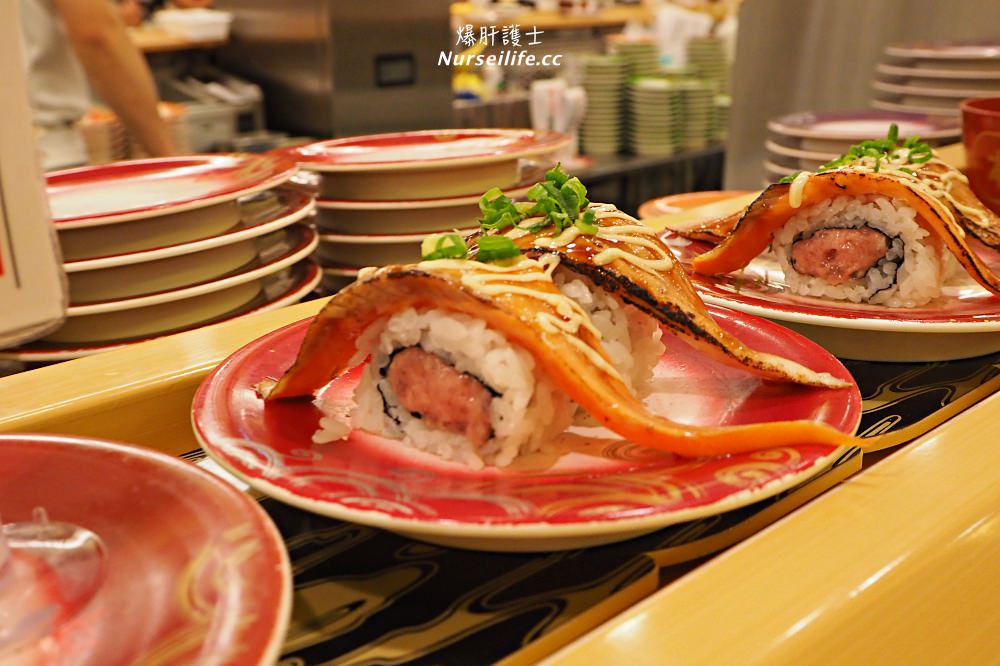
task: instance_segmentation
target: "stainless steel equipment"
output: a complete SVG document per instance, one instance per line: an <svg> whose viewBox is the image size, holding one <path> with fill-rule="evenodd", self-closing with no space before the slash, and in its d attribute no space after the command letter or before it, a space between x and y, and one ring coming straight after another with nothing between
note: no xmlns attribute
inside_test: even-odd
<svg viewBox="0 0 1000 666"><path fill-rule="evenodd" d="M219 50L219 57L226 69L240 74L263 87L268 127L322 138L388 131L449 127L452 123L451 67L437 64L440 51L452 50L448 0L216 0L215 6L235 14L230 43Z"/></svg>

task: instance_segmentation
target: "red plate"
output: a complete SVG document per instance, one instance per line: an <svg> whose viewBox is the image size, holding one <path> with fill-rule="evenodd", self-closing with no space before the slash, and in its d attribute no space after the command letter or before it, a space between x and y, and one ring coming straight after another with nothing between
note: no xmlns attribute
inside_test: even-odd
<svg viewBox="0 0 1000 666"><path fill-rule="evenodd" d="M105 570L95 593L83 607L65 608L60 596L49 600L59 620L54 632L13 656L18 664L212 663L222 665L273 664L278 656L291 608L291 572L282 539L266 514L248 496L189 463L145 449L95 440L45 435L0 435L0 512L5 523L31 521L34 507L45 507L50 521L70 523L94 532L103 541Z"/></svg>
<svg viewBox="0 0 1000 666"><path fill-rule="evenodd" d="M594 545L633 537L675 523L727 511L765 498L813 477L843 451L830 446L804 445L712 459L686 459L632 445L601 429L583 429L563 436L554 444L559 455L535 456L512 468L472 471L357 430L346 442L319 445L310 442L320 414L309 402L264 404L253 388L263 378L280 376L294 359L309 322L305 320L270 333L234 353L207 378L196 394L193 410L194 431L209 455L263 493L307 510L448 545L491 550L548 550ZM744 372L709 362L683 344L675 342L656 370L664 388L655 398L655 408L681 421L700 424L728 424L799 418L820 420L846 432L854 432L860 417L861 403L857 388L836 391L763 383ZM815 344L774 324L722 308L713 308L713 314L725 328L756 348L786 355L815 369L851 379L843 365ZM357 368L328 386L327 391L352 391L360 372Z"/></svg>
<svg viewBox="0 0 1000 666"><path fill-rule="evenodd" d="M319 142L283 151L308 169L326 171L400 170L418 168L438 168L470 164L483 164L516 159L557 150L569 144L570 137L559 132L515 129L471 129L467 130L431 130L352 137Z"/></svg>
<svg viewBox="0 0 1000 666"><path fill-rule="evenodd" d="M53 172L47 176L48 194L52 215L58 229L80 228L127 221L181 212L218 204L270 188L288 180L298 168L292 159L278 155L220 154L138 160Z"/></svg>

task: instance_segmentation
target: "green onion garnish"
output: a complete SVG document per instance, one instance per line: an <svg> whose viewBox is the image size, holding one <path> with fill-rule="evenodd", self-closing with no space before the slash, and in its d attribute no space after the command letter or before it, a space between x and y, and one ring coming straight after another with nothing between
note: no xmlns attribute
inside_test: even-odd
<svg viewBox="0 0 1000 666"><path fill-rule="evenodd" d="M900 157L902 151L906 151L906 162L913 164L921 164L933 158L933 151L929 145L920 141L918 136L911 136L900 142L898 126L894 123L890 125L886 139L863 141L850 147L847 153L838 158L820 166L818 170L820 172L839 168L865 158L873 158L875 163L873 169L876 173L884 167L892 167L891 161ZM912 170L896 167L899 170L912 174Z"/></svg>
<svg viewBox="0 0 1000 666"><path fill-rule="evenodd" d="M478 251L475 256L476 260L486 262L515 257L520 255L521 251L510 238L502 235L483 235L477 239Z"/></svg>
<svg viewBox="0 0 1000 666"><path fill-rule="evenodd" d="M536 232L549 225L555 225L556 235L574 224L585 233L597 233L596 217L589 209L590 203L586 196L587 190L577 177L569 177L558 164L545 174L545 179L531 187L527 193L528 202L513 202L496 187L484 194L480 201L481 218L480 225L483 230L502 230L515 225L528 218L541 217L539 223L531 225L525 229L530 232Z"/></svg>
<svg viewBox="0 0 1000 666"><path fill-rule="evenodd" d="M778 183L783 184L789 184L793 182L803 171L799 171L785 176L779 179Z"/></svg>
<svg viewBox="0 0 1000 666"><path fill-rule="evenodd" d="M431 234L422 241L421 248L422 260L451 259L464 259L468 257L468 248L462 236L456 233Z"/></svg>

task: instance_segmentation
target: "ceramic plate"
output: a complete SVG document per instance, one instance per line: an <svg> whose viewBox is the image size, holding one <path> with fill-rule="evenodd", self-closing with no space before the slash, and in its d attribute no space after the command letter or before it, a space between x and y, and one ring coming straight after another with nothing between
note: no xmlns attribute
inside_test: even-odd
<svg viewBox="0 0 1000 666"><path fill-rule="evenodd" d="M993 80L1000 79L1000 64L993 71L977 69L973 70L947 69L936 69L932 67L901 66L882 63L876 66L877 71L888 75L921 78L966 79L989 79Z"/></svg>
<svg viewBox="0 0 1000 666"><path fill-rule="evenodd" d="M749 195L751 191L735 190L724 191L712 190L669 195L649 200L640 205L638 213L640 219L646 219L679 212L685 210L713 203L724 199Z"/></svg>
<svg viewBox="0 0 1000 666"><path fill-rule="evenodd" d="M960 123L955 120L909 112L902 112L888 113L877 111L867 111L831 113L805 111L781 117L768 122L768 129L778 134L805 138L859 141L866 139L884 137L890 124L894 122L898 125L900 136L918 135L925 140L946 137L958 137L961 131Z"/></svg>
<svg viewBox="0 0 1000 666"><path fill-rule="evenodd" d="M309 227L301 225L291 228L272 246L262 250L256 261L226 276L172 290L128 298L108 300L69 306L67 310L67 317L73 317L122 311L186 299L218 291L255 280L279 271L310 255L316 248L319 242L317 232Z"/></svg>
<svg viewBox="0 0 1000 666"><path fill-rule="evenodd" d="M989 97L997 95L997 90L939 88L922 86L910 83L906 84L900 84L876 80L872 82L872 87L877 90L902 95L913 95L948 98L958 100L975 97Z"/></svg>
<svg viewBox="0 0 1000 666"><path fill-rule="evenodd" d="M313 444L310 436L317 428L319 413L308 400L264 405L253 387L264 377L278 377L294 360L309 320L279 329L247 345L224 361L200 386L193 405L193 425L201 444L213 458L259 491L300 508L450 546L503 551L532 551L584 547L626 539L681 521L717 514L767 497L819 473L841 450L828 446L804 445L710 459L686 459L628 444L601 428L571 430L553 442L553 452L526 457L514 467L473 471L357 430L345 443ZM744 423L774 419L808 418L822 420L845 432L854 432L861 413L858 390L824 390L763 383L743 372L709 362L685 345L674 345L673 354L662 358L657 370L657 392L649 399L653 409L692 424ZM723 326L752 346L785 355L848 380L850 376L838 361L811 342L773 324L723 308L713 308L713 314ZM362 370L358 367L330 384L325 391L351 393Z"/></svg>
<svg viewBox="0 0 1000 666"><path fill-rule="evenodd" d="M798 159L815 161L821 164L837 159L841 155L829 152L820 152L795 148L783 145L768 139L765 143L765 148L772 153L779 155Z"/></svg>
<svg viewBox="0 0 1000 666"><path fill-rule="evenodd" d="M139 251L65 262L63 268L68 273L102 269L148 262L205 251L255 238L283 228L308 216L315 208L314 199L298 189L286 188L276 188L274 205L268 205L258 211L251 202L241 205L241 222L236 226L217 235L195 241L175 244Z"/></svg>
<svg viewBox="0 0 1000 666"><path fill-rule="evenodd" d="M210 323L214 324L242 317L270 311L299 302L316 288L322 277L321 268L310 262L303 262L265 280L262 294L244 307ZM63 344L40 341L17 347L0 351L0 359L42 363L63 361L115 350L157 338L163 335L153 335L125 342L78 344ZM207 325L201 323L197 326L170 332L177 333Z"/></svg>
<svg viewBox="0 0 1000 666"><path fill-rule="evenodd" d="M762 254L738 274L714 277L694 275L693 280L704 300L776 321L814 340L838 357L862 360L909 362L948 360L978 356L1000 350L1000 300L964 275L943 288L943 295L932 305L919 308L897 308L833 301L795 295L785 285L783 272L776 260ZM709 249L709 245L668 236L667 240L683 263L688 264L693 257ZM1000 255L976 243L979 255L996 270L1000 270Z"/></svg>
<svg viewBox="0 0 1000 666"><path fill-rule="evenodd" d="M884 50L886 55L901 58L934 59L950 60L957 59L977 59L1000 60L1000 43L994 42L971 43L923 42L916 42L907 44L895 44L886 46Z"/></svg>
<svg viewBox="0 0 1000 666"><path fill-rule="evenodd" d="M20 652L0 654L3 663L88 664L151 663L273 664L277 660L290 614L292 577L285 547L276 527L251 498L192 464L142 448L89 439L47 435L0 435L0 488L0 510L5 524L33 522L32 510L43 506L52 524L67 522L96 534L100 543L64 565L47 570L45 581L51 584L73 568L87 573L51 595L49 589L36 587L28 599L18 599L22 609L28 606L42 614L56 613L54 632L28 621L20 627L32 633ZM38 561L17 550L7 567ZM82 555L98 566L81 568ZM69 548L82 539L59 542ZM66 591L76 593L71 602Z"/></svg>
<svg viewBox="0 0 1000 666"><path fill-rule="evenodd" d="M930 101L938 98L923 98L924 101L905 101L896 97L893 100L873 99L871 103L873 108L888 111L919 113L929 116L936 116L944 120L951 120L960 124L960 114L957 100L942 106L931 105Z"/></svg>
<svg viewBox="0 0 1000 666"><path fill-rule="evenodd" d="M47 176L49 203L57 230L81 228L170 214L211 206L274 187L290 178L297 170L294 161L278 155L221 154L139 160L53 172Z"/></svg>
<svg viewBox="0 0 1000 666"><path fill-rule="evenodd" d="M352 137L319 142L290 149L286 152L307 169L320 171L377 171L439 168L504 161L555 151L568 145L571 137L557 132L510 129L471 129L467 130L431 130Z"/></svg>

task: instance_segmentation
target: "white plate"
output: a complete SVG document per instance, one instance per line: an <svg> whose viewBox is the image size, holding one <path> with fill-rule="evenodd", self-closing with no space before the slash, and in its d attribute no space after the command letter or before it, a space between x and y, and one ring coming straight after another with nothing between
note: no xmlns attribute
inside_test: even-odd
<svg viewBox="0 0 1000 666"><path fill-rule="evenodd" d="M959 89L927 87L911 84L913 83L899 84L876 80L871 84L874 89L895 94L951 98L955 100L976 97L989 97L998 95L998 91L994 90Z"/></svg>
<svg viewBox="0 0 1000 666"><path fill-rule="evenodd" d="M995 42L989 43L951 43L941 42L937 43L921 42L888 45L884 49L885 55L901 58L941 60L1000 60L1000 43Z"/></svg>
<svg viewBox="0 0 1000 666"><path fill-rule="evenodd" d="M946 108L925 105L917 103L881 100L882 99L876 99L871 102L872 107L879 110L919 113L951 119L960 120L960 113L957 102L953 105Z"/></svg>
<svg viewBox="0 0 1000 666"><path fill-rule="evenodd" d="M838 158L843 153L834 153L820 152L795 148L783 145L768 139L765 143L765 148L775 154L807 160L812 160L822 164Z"/></svg>
<svg viewBox="0 0 1000 666"><path fill-rule="evenodd" d="M1000 79L1000 64L991 70L974 69L976 70L946 69L930 67L905 66L882 63L875 68L878 72L889 75L919 78L964 79L983 79L996 80Z"/></svg>

